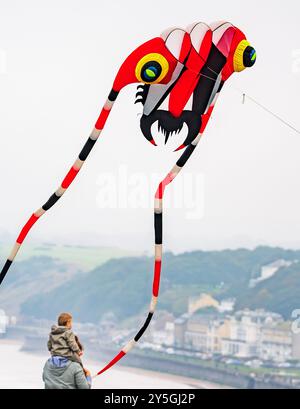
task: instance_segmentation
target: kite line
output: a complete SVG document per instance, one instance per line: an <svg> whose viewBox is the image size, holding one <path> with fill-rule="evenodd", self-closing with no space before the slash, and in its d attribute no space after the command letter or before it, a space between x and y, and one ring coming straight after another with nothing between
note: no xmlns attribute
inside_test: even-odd
<svg viewBox="0 0 300 409"><path fill-rule="evenodd" d="M242 93L243 99L242 103L245 104L247 98L249 100L265 111L271 115L286 126L297 133L300 134L300 130L298 129L290 123L274 112L261 103L259 101L248 94L244 92L237 88L235 89L240 93Z"/></svg>

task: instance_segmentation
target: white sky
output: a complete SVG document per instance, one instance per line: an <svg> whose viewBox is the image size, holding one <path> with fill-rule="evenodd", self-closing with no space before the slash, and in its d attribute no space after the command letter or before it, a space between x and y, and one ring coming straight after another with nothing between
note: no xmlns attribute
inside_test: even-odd
<svg viewBox="0 0 300 409"><path fill-rule="evenodd" d="M74 0L43 2L36 0L0 0L0 177L1 185L0 232L9 232L14 240L29 215L43 204L58 186L86 140L110 89L115 75L122 60L141 43L158 35L169 26L185 26L196 21L229 20L243 30L257 50L258 60L255 68L234 76L226 85L203 141L184 171L198 193L197 204L204 217L194 219L189 216L186 203L178 209L170 208L165 213L165 247L172 250L209 249L267 244L300 247L300 136L249 102L243 106L235 87L243 89L299 128L300 56L300 3L293 0L244 2L231 0L204 2L192 0L154 1L149 2L113 0L109 2ZM142 109L134 105L135 88L129 87L120 96L100 140L76 182L56 207L39 222L28 239L86 244L111 245L149 251L153 248L152 208L142 209L125 208L101 209L100 203L102 174L110 174L122 189L117 173L127 171L130 184L137 174L159 181L157 173L167 173L179 155L152 147L143 137L139 129L137 113ZM182 181L177 179L166 195L172 198ZM131 205L134 194L132 185L129 189ZM195 184L199 178L200 186Z"/></svg>

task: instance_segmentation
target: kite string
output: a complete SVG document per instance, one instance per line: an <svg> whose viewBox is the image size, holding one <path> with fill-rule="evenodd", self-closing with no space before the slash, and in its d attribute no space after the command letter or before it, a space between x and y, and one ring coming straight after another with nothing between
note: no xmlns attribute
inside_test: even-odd
<svg viewBox="0 0 300 409"><path fill-rule="evenodd" d="M300 130L285 120L280 116L274 112L258 101L256 99L237 88L235 87L234 87L236 91L237 91L243 95L243 103L244 103L246 98L248 99L266 112L273 116L275 118L286 126L288 127L297 133L300 134Z"/></svg>
<svg viewBox="0 0 300 409"><path fill-rule="evenodd" d="M259 102L255 99L249 95L243 92L239 89L235 87L235 89L239 92L243 94L243 102L244 104L245 100L246 97L258 106L273 116L278 120L288 127L293 130L297 133L300 134L300 131L295 127L288 122L272 111ZM213 81L217 81L216 80L207 76L203 74L201 75ZM208 66L208 69L212 72L218 75L212 68Z"/></svg>
<svg viewBox="0 0 300 409"><path fill-rule="evenodd" d="M271 110L261 103L251 96L247 94L238 88L236 87L234 87L237 92L242 93L243 97L243 103L245 103L245 98L247 98L255 104L274 117L288 127L297 133L300 134L300 130L296 128L296 127L292 125L277 114ZM209 70L216 74L217 74L212 68L208 67ZM210 79L212 78L206 77Z"/></svg>

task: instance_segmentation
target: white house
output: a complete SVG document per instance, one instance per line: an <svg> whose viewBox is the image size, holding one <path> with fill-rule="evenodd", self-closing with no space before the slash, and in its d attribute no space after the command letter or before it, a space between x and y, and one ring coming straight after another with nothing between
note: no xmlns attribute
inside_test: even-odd
<svg viewBox="0 0 300 409"><path fill-rule="evenodd" d="M260 334L259 327L257 323L247 314L237 317L232 317L230 320L230 337L226 339L223 339L221 343L222 347L222 354L227 355L232 355L238 357L244 358L254 356L256 356L258 352L258 346Z"/></svg>

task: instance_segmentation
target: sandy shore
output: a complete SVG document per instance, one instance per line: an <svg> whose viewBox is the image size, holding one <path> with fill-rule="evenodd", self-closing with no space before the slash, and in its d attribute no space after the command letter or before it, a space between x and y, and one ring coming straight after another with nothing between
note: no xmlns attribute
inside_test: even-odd
<svg viewBox="0 0 300 409"><path fill-rule="evenodd" d="M200 389L234 389L234 388L227 386L216 384L206 381L187 377L183 377L176 375L168 374L141 369L137 368L125 367L120 367L120 372L124 368L125 371L148 376L155 377L162 380L169 380L180 383L193 388Z"/></svg>
<svg viewBox="0 0 300 409"><path fill-rule="evenodd" d="M192 389L196 388L205 389L222 389L226 387L213 384L205 381L145 370L121 366L117 366L104 374L94 379L93 386L94 389L128 389L132 388L137 389ZM0 388L26 388L43 388L43 383L41 377L44 363L48 358L48 354L32 354L21 351L22 342L18 341L3 339L0 342ZM103 366L103 362L98 362L87 360L84 364L94 375Z"/></svg>

